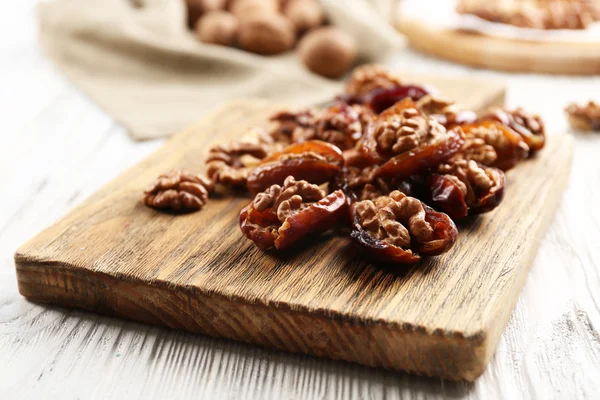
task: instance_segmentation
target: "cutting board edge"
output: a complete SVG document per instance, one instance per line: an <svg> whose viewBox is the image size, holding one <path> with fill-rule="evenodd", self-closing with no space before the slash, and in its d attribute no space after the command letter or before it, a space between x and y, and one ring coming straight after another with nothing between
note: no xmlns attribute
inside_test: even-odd
<svg viewBox="0 0 600 400"><path fill-rule="evenodd" d="M600 58L596 55L587 52L590 48L594 48L599 43L548 42L541 43L530 41L523 41L481 34L475 34L454 29L434 29L420 21L411 20L400 16L395 22L396 29L408 38L409 46L417 50L435 57L477 68L487 68L500 71L576 75L596 75L600 69Z"/></svg>
<svg viewBox="0 0 600 400"><path fill-rule="evenodd" d="M550 205L552 212L545 214L545 218L541 221L537 229L535 237L535 242L530 246L524 264L527 266L521 270L513 285L514 289L505 291L506 293L517 292L517 296L507 297L510 303L510 307L498 307L499 314L488 314L488 318L484 321L483 325L489 327L488 336L491 345L487 349L487 353L485 356L485 364L487 365L491 359L499 342L500 337L504 331L519 299L529 273L532 267L540 246L542 238L546 235L551 224L554 220L564 197L564 193L569 181L572 170L575 142L573 135L569 134L554 135L554 140L562 142L562 147L568 155L566 166L567 170L566 173L557 174L559 181L555 182L553 186L561 188L560 196L551 197L553 200ZM491 322L495 320L502 320L503 324L495 324Z"/></svg>
<svg viewBox="0 0 600 400"><path fill-rule="evenodd" d="M170 285L162 281L151 284L141 284L127 281L105 273L90 274L56 262L33 261L16 254L15 263L19 293L30 301L79 309L151 324L255 344L272 349L295 353L301 353L426 376L436 376L451 380L473 381L485 371L488 362L487 355L495 345L489 334L491 326L467 336L460 332L437 329L431 333L425 327L371 319L360 319L341 314L333 316L320 310L294 309L288 304L265 304L240 298L230 298L218 293L204 293L196 288ZM230 320L245 320L243 329L250 329L254 320L288 319L286 330L292 327L295 335L300 335L294 343L285 342L272 331L265 333L263 324L254 332L239 332L240 328L223 330L200 322L205 317L200 310L219 303L217 314L227 313ZM195 309L197 319L172 317L193 302L202 306ZM153 308L151 298L167 296L180 301L172 303L172 310L164 310L164 303ZM128 291L112 289L122 285L129 286L139 303L130 298L124 298L119 294ZM303 332L310 332L313 325L327 332L324 336L313 338ZM370 348L371 361L367 363L356 346ZM439 354L445 362L435 362L436 357L426 360L427 354ZM334 342L343 344L336 353L331 354L331 346ZM212 323L230 326L227 320L223 319ZM388 346L379 344L382 334ZM121 304L122 309L117 309L113 304ZM417 361L412 363L406 361L412 359ZM347 331L354 332L348 337ZM186 320L192 324L182 324Z"/></svg>

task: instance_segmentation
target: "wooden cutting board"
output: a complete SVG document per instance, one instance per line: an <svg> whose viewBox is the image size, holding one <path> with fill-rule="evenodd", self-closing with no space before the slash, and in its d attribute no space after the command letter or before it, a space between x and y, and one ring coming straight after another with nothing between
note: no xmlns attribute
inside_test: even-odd
<svg viewBox="0 0 600 400"><path fill-rule="evenodd" d="M180 216L163 214L141 204L142 191L156 176L177 166L199 172L210 144L241 136L249 126L263 125L273 108L262 102L245 102L226 105L198 124L171 139L161 149L114 180L58 222L18 249L15 260L20 293L31 300L84 309L140 321L263 345L268 347L446 378L473 380L484 371L511 313L540 240L555 211L569 173L573 143L569 136L552 137L536 159L527 161L508 174L508 188L505 201L498 210L459 227L460 237L451 252L412 267L390 268L368 262L345 237L326 234L293 254L282 256L261 251L239 233L238 213L250 200L244 196L214 198L201 212Z"/></svg>
<svg viewBox="0 0 600 400"><path fill-rule="evenodd" d="M475 32L455 29L439 28L432 24L409 17L399 17L396 23L397 29L406 36L410 45L420 51L444 59L459 63L476 67L515 72L525 72L559 74L590 75L600 74L600 38L595 42L539 42L490 36Z"/></svg>

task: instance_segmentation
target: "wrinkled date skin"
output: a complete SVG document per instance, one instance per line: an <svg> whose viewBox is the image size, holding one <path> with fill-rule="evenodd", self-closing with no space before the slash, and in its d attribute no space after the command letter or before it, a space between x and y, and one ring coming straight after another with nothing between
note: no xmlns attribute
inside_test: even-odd
<svg viewBox="0 0 600 400"><path fill-rule="evenodd" d="M402 192L408 196L412 196L416 193L410 180L400 180L393 178L386 179L373 177L377 167L363 169L352 167L347 167L331 181L330 188L343 190L347 197L350 203L361 200L370 199L388 194L395 190Z"/></svg>
<svg viewBox="0 0 600 400"><path fill-rule="evenodd" d="M416 85L403 85L390 88L382 88L376 89L363 96L353 96L343 95L338 97L338 99L349 104L360 104L368 106L372 111L378 114L389 108L399 101L408 98L414 101L416 101L429 94L436 91L434 89Z"/></svg>
<svg viewBox="0 0 600 400"><path fill-rule="evenodd" d="M424 193L423 197L428 201L430 201L433 206L449 215L454 220L459 220L464 218L468 215L469 209L467 205L463 194L456 184L448 178L442 175L437 174L433 174L424 178L421 182L421 187Z"/></svg>
<svg viewBox="0 0 600 400"><path fill-rule="evenodd" d="M305 180L311 183L319 184L327 182L334 178L341 170L344 163L344 158L341 151L335 146L325 142L315 140L291 145L280 152L271 155L263 160L247 179L247 187L254 194L258 193L275 184L281 184L289 176L293 176L299 180Z"/></svg>
<svg viewBox="0 0 600 400"><path fill-rule="evenodd" d="M502 132L502 135L508 144L502 148L493 143L489 143L494 147L498 156L496 160L491 166L506 171L512 168L521 161L529 156L529 147L521 137L520 135L499 122L490 120L485 120L470 124L462 125L461 128L466 135L469 135L473 130L481 128L487 129L494 128Z"/></svg>
<svg viewBox="0 0 600 400"><path fill-rule="evenodd" d="M273 209L269 209L262 211L257 211L252 203L241 211L239 221L241 231L261 249L266 250L273 248L280 250L289 249L306 237L324 232L334 227L348 216L348 203L345 195L341 190L337 190L322 199L291 215L282 223L278 219Z"/></svg>
<svg viewBox="0 0 600 400"><path fill-rule="evenodd" d="M353 223L353 229L351 233L352 239L363 248L372 256L379 261L388 262L399 264L413 264L419 262L423 256L433 256L441 254L448 251L454 244L458 235L458 231L455 224L448 215L434 210L430 206L423 205L426 213L425 220L432 226L434 234L434 238L428 242L420 243L413 239L411 245L411 249L404 249L373 237L370 233L363 228L356 212L354 203L350 209L351 216Z"/></svg>
<svg viewBox="0 0 600 400"><path fill-rule="evenodd" d="M426 177L421 180L421 187L425 193L423 197L430 201L433 206L449 215L454 220L460 220L471 214L479 214L491 211L497 207L503 199L506 180L503 171L496 168L488 167L483 167L488 175L492 175L494 185L486 191L476 191L474 200L467 202L462 192L456 183L444 175L436 174L432 174Z"/></svg>
<svg viewBox="0 0 600 400"><path fill-rule="evenodd" d="M389 89L378 89L368 94L365 102L374 112L378 114L391 107L396 103L406 98L410 98L411 100L416 101L430 93L431 92L422 86L412 85L404 85Z"/></svg>

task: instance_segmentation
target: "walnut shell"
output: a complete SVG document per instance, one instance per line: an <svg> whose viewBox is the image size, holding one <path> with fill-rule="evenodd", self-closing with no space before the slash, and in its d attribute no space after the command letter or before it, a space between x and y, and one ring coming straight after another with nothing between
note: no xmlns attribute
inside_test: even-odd
<svg viewBox="0 0 600 400"><path fill-rule="evenodd" d="M324 11L320 3L316 0L290 0L283 11L284 15L289 18L296 28L297 32L304 32L317 27L323 24L325 16L324 15Z"/></svg>
<svg viewBox="0 0 600 400"><path fill-rule="evenodd" d="M240 18L246 17L254 13L274 13L278 12L279 8L279 2L275 0L235 0L231 3L230 10L236 17Z"/></svg>
<svg viewBox="0 0 600 400"><path fill-rule="evenodd" d="M337 28L333 27L322 27L309 32L300 42L298 48L300 58L309 70L320 75L330 78L337 78L346 73L355 62L357 57L357 48L354 40L351 36Z"/></svg>
<svg viewBox="0 0 600 400"><path fill-rule="evenodd" d="M185 0L187 8L187 12L188 26L193 29L201 16L205 13L212 11L218 10L222 10L225 8L227 0Z"/></svg>
<svg viewBox="0 0 600 400"><path fill-rule="evenodd" d="M238 35L238 41L241 47L245 50L259 54L268 55L276 54L284 52L293 47L296 38L294 27L290 21L282 15L271 13L254 13L240 20Z"/></svg>
<svg viewBox="0 0 600 400"><path fill-rule="evenodd" d="M200 42L224 45L233 45L236 39L238 28L238 22L236 17L231 13L224 11L213 11L206 14L199 19L196 25L196 34Z"/></svg>

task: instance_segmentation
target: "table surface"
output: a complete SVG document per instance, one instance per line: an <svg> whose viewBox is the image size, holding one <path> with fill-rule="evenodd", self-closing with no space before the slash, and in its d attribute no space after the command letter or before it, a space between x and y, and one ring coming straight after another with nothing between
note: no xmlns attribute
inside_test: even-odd
<svg viewBox="0 0 600 400"><path fill-rule="evenodd" d="M475 383L448 382L299 355L290 355L243 344L54 307L30 303L18 294L12 257L16 248L127 168L157 148L162 141L136 143L129 139L126 132L62 77L52 64L41 55L36 43L34 0L3 3L0 21L0 103L4 109L0 167L3 194L0 200L0 398L174 398L315 399L526 398L600 398L600 159L600 134L575 134L576 146L572 175L562 202L552 225L544 238L516 307L487 370ZM504 79L508 85L508 105L521 105L544 116L550 134L563 134L569 131L562 110L569 100L583 101L600 94L600 78L560 77L502 74L472 69L437 61L406 50L394 56L393 65L398 69Z"/></svg>

